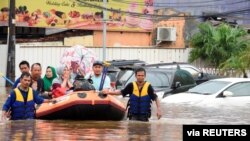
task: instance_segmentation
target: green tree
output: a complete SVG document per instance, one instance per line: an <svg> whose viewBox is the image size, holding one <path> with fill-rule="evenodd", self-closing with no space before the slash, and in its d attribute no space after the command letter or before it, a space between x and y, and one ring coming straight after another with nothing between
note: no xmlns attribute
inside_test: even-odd
<svg viewBox="0 0 250 141"><path fill-rule="evenodd" d="M191 39L190 44L193 48L190 53L189 57L189 61L192 62L198 59L204 60L207 64L212 66L216 68L224 68L222 69L231 68L233 66L240 69L241 71L246 68L246 65L241 65L241 66L237 63L235 62L239 61L239 56L246 48L248 44L247 45L247 40L243 40L243 38L247 33L246 31L241 28L235 27L231 27L230 25L224 24L220 24L219 26L215 27L211 25L212 24L205 22L207 23L202 23L198 26L199 30L199 32L195 34L194 35ZM237 64L240 66L235 66Z"/></svg>
<svg viewBox="0 0 250 141"><path fill-rule="evenodd" d="M248 77L247 73L247 69L249 69L250 67L250 45L248 40L245 39L247 38L241 38L239 41L239 46L242 46L244 49L237 54L235 54L225 61L226 62L221 63L219 67L223 69L221 70L232 69L233 69L239 74L243 73L243 77L247 78Z"/></svg>

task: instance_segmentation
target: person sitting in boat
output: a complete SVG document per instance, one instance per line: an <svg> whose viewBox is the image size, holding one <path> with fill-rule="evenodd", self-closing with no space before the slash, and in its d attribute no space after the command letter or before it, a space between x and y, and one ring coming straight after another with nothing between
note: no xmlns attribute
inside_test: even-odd
<svg viewBox="0 0 250 141"><path fill-rule="evenodd" d="M102 74L103 70L103 66L104 66L102 61L95 61L93 64L93 73L95 74L88 74L90 75L85 77L91 79L92 79L93 83L93 85L95 88L95 90L99 90L100 92L100 86L103 73ZM104 79L103 89L109 90L111 87L110 83L111 83L109 76L106 76L105 81ZM106 75L105 73L104 75Z"/></svg>
<svg viewBox="0 0 250 141"><path fill-rule="evenodd" d="M21 73L25 72L29 72L30 70L30 66L28 61L23 60L23 62L22 60L19 64L19 68ZM17 79L16 80L13 85L12 88L13 89L14 89L19 85L20 81L20 77Z"/></svg>
<svg viewBox="0 0 250 141"><path fill-rule="evenodd" d="M72 73L71 74L71 78L75 80L75 78L80 76L83 77L85 76L84 70L82 69L77 61L71 61L71 67Z"/></svg>
<svg viewBox="0 0 250 141"><path fill-rule="evenodd" d="M20 85L12 91L4 104L2 110L2 119L4 120L8 118L10 118L10 120L17 120L34 119L35 117L35 104L41 104L45 102L53 102L54 100L43 99L43 98L39 96L38 92L34 90L30 87L31 80L31 76L30 73L26 72L24 72L21 74L20 81Z"/></svg>
<svg viewBox="0 0 250 141"><path fill-rule="evenodd" d="M73 82L74 80L70 78L71 74L71 70L66 66L61 66L63 67L58 67L57 70L58 77L53 80L52 83L52 94L53 92L54 96L59 97L55 95L55 92L58 90L60 90L60 94L61 96L63 89L65 92L65 94L71 92L71 91L73 88Z"/></svg>
<svg viewBox="0 0 250 141"><path fill-rule="evenodd" d="M85 79L84 76L77 75L75 78L74 82L73 83L73 87L74 87L73 91L88 91L95 90L95 87L92 85L93 83L92 79Z"/></svg>
<svg viewBox="0 0 250 141"><path fill-rule="evenodd" d="M31 80L30 87L34 90L38 92L40 96L42 96L44 98L48 98L49 96L45 93L44 92L44 82L41 76L42 72L42 68L40 63L34 63L33 65L32 63L31 70Z"/></svg>
<svg viewBox="0 0 250 141"><path fill-rule="evenodd" d="M55 68L51 66L49 66L46 68L46 72L43 78L44 84L44 91L45 91L44 93L50 98L52 98L52 84L53 78L54 80L57 76Z"/></svg>
<svg viewBox="0 0 250 141"><path fill-rule="evenodd" d="M161 113L160 107L160 103L156 95L152 86L149 82L145 81L146 73L145 69L143 68L139 68L135 70L135 74L136 80L137 81L129 83L123 90L118 90L112 91L102 90L103 94L118 95L122 94L124 98L127 94L130 94L130 97L128 105L128 117L130 120L149 121L148 119L150 118L151 114L151 101L155 101L157 109L157 115L158 119L160 119L162 114Z"/></svg>

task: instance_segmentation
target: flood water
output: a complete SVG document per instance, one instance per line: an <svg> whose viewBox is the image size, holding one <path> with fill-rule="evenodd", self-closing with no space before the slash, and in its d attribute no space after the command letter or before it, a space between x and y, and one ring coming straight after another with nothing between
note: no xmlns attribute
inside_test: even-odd
<svg viewBox="0 0 250 141"><path fill-rule="evenodd" d="M22 141L38 140L55 141L75 141L79 140L90 141L100 141L98 140L107 141L178 141L182 141L182 125L185 124L250 124L250 114L249 105L243 105L233 107L229 106L218 107L214 106L210 107L200 107L189 105L167 104L161 103L161 107L163 116L160 120L157 120L155 114L156 107L153 105L152 117L149 122L129 121L125 119L121 121L80 121L58 120L37 120L15 121L0 121L0 140L13 141L13 140ZM7 91L5 87L0 87L0 100L1 108L7 97Z"/></svg>

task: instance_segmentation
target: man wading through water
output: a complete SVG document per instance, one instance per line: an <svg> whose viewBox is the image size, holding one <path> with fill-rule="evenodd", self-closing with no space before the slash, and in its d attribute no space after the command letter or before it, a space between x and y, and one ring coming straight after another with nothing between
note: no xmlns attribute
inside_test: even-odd
<svg viewBox="0 0 250 141"><path fill-rule="evenodd" d="M31 82L31 76L28 72L24 72L21 74L20 81L20 85L12 91L11 90L10 94L2 108L2 120L7 120L5 119L9 118L12 120L19 120L34 119L35 117L35 104L41 104L45 102L53 102L56 100L50 99L44 99L38 95L38 92L29 87Z"/></svg>
<svg viewBox="0 0 250 141"><path fill-rule="evenodd" d="M146 73L145 69L143 68L139 68L135 70L135 74L136 80L137 81L129 83L123 90L117 90L113 91L105 90L101 91L105 94L115 95L119 95L122 94L124 98L128 93L130 98L129 100L128 107L129 105L128 112L128 118L131 120L148 121L151 115L151 102L154 101L155 101L157 109L157 118L160 119L162 114L161 113L160 107L160 103L158 99L156 93L155 95L154 90L153 88L149 82L145 81Z"/></svg>

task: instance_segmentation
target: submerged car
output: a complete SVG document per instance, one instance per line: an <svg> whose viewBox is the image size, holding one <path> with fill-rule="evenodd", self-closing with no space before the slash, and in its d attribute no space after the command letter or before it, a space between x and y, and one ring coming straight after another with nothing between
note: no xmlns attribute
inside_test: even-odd
<svg viewBox="0 0 250 141"><path fill-rule="evenodd" d="M186 91L190 88L191 88L197 85L196 84L190 73L188 71L180 69L176 69L152 68L145 68L146 72L146 81L150 82L157 94L159 98L162 98L164 94L173 94ZM134 69L126 69L126 71L120 71L121 76L120 77L118 73L119 79L117 84L117 88L120 89L124 88L127 84L136 80L134 72Z"/></svg>
<svg viewBox="0 0 250 141"><path fill-rule="evenodd" d="M121 73L118 73L122 70L121 68L127 67L138 66L145 65L146 63L145 61L134 59L136 60L114 60L106 61L106 62L111 64L111 66L109 66L107 74L110 78L111 82L111 87L115 89L116 89L116 83L119 78L120 78L121 74ZM119 74L119 76L117 75Z"/></svg>
<svg viewBox="0 0 250 141"><path fill-rule="evenodd" d="M216 103L219 104L233 105L236 104L250 104L250 79L248 78L222 78L218 79L213 79L198 85L190 89L186 92L168 96L163 99L162 98L162 102L168 103L195 104L201 104L212 105Z"/></svg>
<svg viewBox="0 0 250 141"><path fill-rule="evenodd" d="M188 71L193 77L196 82L196 84L200 84L207 81L211 79L220 78L220 76L210 74L202 72L200 69L188 63L182 62L173 62L171 63L162 63L150 64L146 64L145 67L158 68L177 68L178 66L182 69Z"/></svg>
<svg viewBox="0 0 250 141"><path fill-rule="evenodd" d="M120 59L122 60L110 60L105 62L112 64L111 65L110 67L112 68L113 67L118 67L131 66L135 66L146 65L146 62L141 60L136 59L132 60L126 60Z"/></svg>

